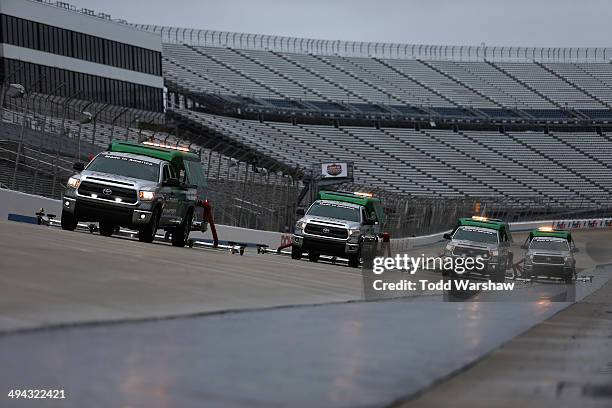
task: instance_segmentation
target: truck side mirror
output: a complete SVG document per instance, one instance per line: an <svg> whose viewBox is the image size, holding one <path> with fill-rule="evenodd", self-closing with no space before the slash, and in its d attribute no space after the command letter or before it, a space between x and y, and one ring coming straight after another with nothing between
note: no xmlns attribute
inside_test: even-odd
<svg viewBox="0 0 612 408"><path fill-rule="evenodd" d="M575 246L572 250L573 253L576 253L580 252L579 248L576 247Z"/></svg>
<svg viewBox="0 0 612 408"><path fill-rule="evenodd" d="M73 169L79 172L83 171L85 167L85 164L82 162L75 162L73 165Z"/></svg>
<svg viewBox="0 0 612 408"><path fill-rule="evenodd" d="M374 225L376 225L376 221L372 219L365 219L363 223L363 225L369 226Z"/></svg>
<svg viewBox="0 0 612 408"><path fill-rule="evenodd" d="M443 236L443 238L447 240L451 240L452 238L451 234L449 233L445 233Z"/></svg>
<svg viewBox="0 0 612 408"><path fill-rule="evenodd" d="M305 210L302 208L298 208L296 211L296 215L300 216L304 216L305 214Z"/></svg>

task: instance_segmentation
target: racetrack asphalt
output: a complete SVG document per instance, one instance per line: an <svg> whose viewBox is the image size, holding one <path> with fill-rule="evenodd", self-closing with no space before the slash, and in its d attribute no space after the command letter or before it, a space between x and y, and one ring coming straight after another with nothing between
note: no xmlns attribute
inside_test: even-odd
<svg viewBox="0 0 612 408"><path fill-rule="evenodd" d="M568 302L425 302L415 298L361 303L363 294L361 270L343 266L292 260L281 256L247 253L243 257L220 251L174 248L166 244L144 244L137 241L0 221L0 262L0 324L5 333L0 335L0 388L65 388L68 398L62 401L43 401L46 406L77 407L139 406L206 407L264 407L289 406L322 407L385 406L413 394L459 370L572 304ZM611 271L592 269L607 255L610 231L578 233L582 271L596 275L593 283L578 282L574 292L578 301L606 283ZM2 406L42 406L40 401L2 399ZM129 323L89 325L81 323L123 321Z"/></svg>

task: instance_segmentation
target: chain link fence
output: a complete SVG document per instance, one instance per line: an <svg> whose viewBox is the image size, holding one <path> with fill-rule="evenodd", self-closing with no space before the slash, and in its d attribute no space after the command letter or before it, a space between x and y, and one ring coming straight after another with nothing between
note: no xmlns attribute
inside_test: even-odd
<svg viewBox="0 0 612 408"><path fill-rule="evenodd" d="M151 138L170 145L187 145L181 140L165 132L147 132L116 126L109 127L107 123L83 124L77 120L80 103L76 106L57 107L53 101L46 100L39 111L36 104L18 103L7 103L10 109L2 109L0 124L0 185L5 188L52 198L61 198L67 179L76 172L71 168L75 161L85 161L104 149L113 138L134 141ZM215 222L227 225L273 231L289 231L295 221L295 203L300 187L299 181L281 173L271 172L253 165L192 144L191 148L199 151L208 180L207 197L212 204ZM49 115L49 112L60 112L60 116Z"/></svg>

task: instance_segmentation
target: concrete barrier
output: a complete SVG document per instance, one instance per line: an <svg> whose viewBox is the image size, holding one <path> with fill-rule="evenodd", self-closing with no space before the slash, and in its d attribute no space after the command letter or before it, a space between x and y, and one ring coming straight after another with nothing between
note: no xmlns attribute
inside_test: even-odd
<svg viewBox="0 0 612 408"><path fill-rule="evenodd" d="M30 194L4 189L0 189L0 219L7 220L9 212L10 213L32 216L41 208L44 208L47 213L55 214L59 218L61 214L61 204L60 200L52 199Z"/></svg>
<svg viewBox="0 0 612 408"><path fill-rule="evenodd" d="M0 189L0 219L7 220L10 213L29 216L33 216L40 208L44 208L46 213L56 214L58 220L61 215L61 201L30 194L4 189ZM264 231L249 229L223 225L217 225L217 230L220 240L251 244L262 244L267 245L271 248L276 248L282 244L291 241L291 234L284 234L276 232ZM193 238L212 239L210 231L203 233L193 231L190 236Z"/></svg>
<svg viewBox="0 0 612 408"><path fill-rule="evenodd" d="M527 232L540 227L545 227L549 226L558 229L568 229L572 230L583 229L593 229L612 228L612 218L600 218L596 219L568 220L548 220L538 221L518 222L510 223L510 229L512 233ZM429 245L444 241L443 235L452 231L450 230L439 233L423 236L393 239L391 241L391 247L392 251L397 252L406 251L423 246Z"/></svg>

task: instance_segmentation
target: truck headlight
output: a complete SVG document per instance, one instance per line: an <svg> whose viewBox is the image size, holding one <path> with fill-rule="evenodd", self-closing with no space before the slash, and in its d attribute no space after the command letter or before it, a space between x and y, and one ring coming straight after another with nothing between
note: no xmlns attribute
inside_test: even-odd
<svg viewBox="0 0 612 408"><path fill-rule="evenodd" d="M452 255L453 251L454 251L455 245L448 243L445 248L445 255L449 256Z"/></svg>
<svg viewBox="0 0 612 408"><path fill-rule="evenodd" d="M306 226L307 222L305 221L298 221L296 224L296 229L299 230L303 230Z"/></svg>
<svg viewBox="0 0 612 408"><path fill-rule="evenodd" d="M349 236L357 236L361 234L361 233L360 229L349 229Z"/></svg>
<svg viewBox="0 0 612 408"><path fill-rule="evenodd" d="M140 191L139 193L139 197L141 201L152 201L155 197L155 192L151 191Z"/></svg>
<svg viewBox="0 0 612 408"><path fill-rule="evenodd" d="M564 261L565 261L565 265L570 265L571 263L571 257L567 256Z"/></svg>
<svg viewBox="0 0 612 408"><path fill-rule="evenodd" d="M68 179L67 186L77 190L81 182L80 178L75 177L71 177Z"/></svg>

